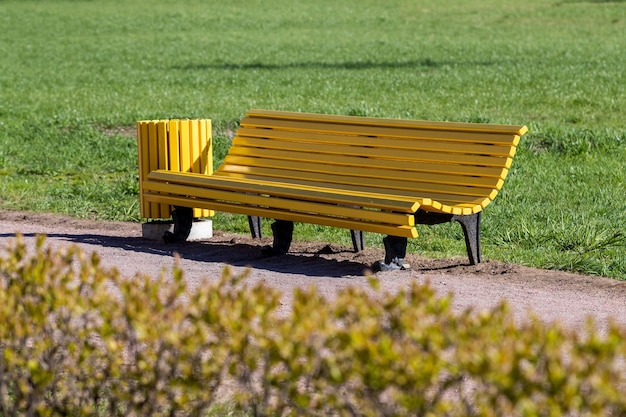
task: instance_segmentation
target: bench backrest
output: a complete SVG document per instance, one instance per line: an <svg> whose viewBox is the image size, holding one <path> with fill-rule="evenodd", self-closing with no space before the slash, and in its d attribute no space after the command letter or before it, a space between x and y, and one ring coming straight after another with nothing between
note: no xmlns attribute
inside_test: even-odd
<svg viewBox="0 0 626 417"><path fill-rule="evenodd" d="M435 202L425 210L445 213L468 214L480 211L494 198L507 175L520 138L528 129L524 126L498 125L471 123L417 121L260 110L250 110L242 121L226 158L215 175L264 180L286 181L308 185L322 185L326 187L423 199L431 199Z"/></svg>

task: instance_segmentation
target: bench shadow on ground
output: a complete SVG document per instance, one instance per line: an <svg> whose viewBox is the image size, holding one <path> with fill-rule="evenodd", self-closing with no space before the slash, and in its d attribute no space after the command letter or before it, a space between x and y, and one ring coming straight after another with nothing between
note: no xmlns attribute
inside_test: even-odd
<svg viewBox="0 0 626 417"><path fill-rule="evenodd" d="M139 237L126 237L95 234L60 234L46 234L47 238L79 245L88 253L98 252L98 247L116 248L129 251L172 258L177 254L184 259L197 262L220 263L238 267L247 267L281 273L299 274L314 277L336 277L361 276L367 273L371 265L346 258L359 256L352 252L351 248L334 246L329 251L329 247L306 248L293 247L289 254L283 256L265 257L260 249L272 241L265 239L258 240L230 238L226 237L203 241L166 244L161 241L150 240ZM24 238L35 238L35 233L23 233ZM0 238L12 238L15 234L0 234Z"/></svg>
<svg viewBox="0 0 626 417"><path fill-rule="evenodd" d="M301 62L281 63L277 64L271 63L265 63L260 61L228 63L191 63L184 65L173 65L168 67L169 70L189 71L200 70L274 70L297 69L334 69L357 70L379 69L430 68L437 68L449 66L492 66L500 63L495 61L454 61L436 60L426 56L425 58L417 60L413 60L378 62L369 60L363 61L327 62Z"/></svg>

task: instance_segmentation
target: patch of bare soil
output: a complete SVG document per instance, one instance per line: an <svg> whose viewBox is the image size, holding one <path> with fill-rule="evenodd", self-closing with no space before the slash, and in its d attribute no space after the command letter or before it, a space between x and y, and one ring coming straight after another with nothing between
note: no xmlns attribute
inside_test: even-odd
<svg viewBox="0 0 626 417"><path fill-rule="evenodd" d="M104 267L116 267L124 276L133 277L137 272L156 276L171 269L178 255L187 280L191 286L198 285L205 278L218 278L226 267L236 273L247 272L251 281L262 281L281 290L285 296L284 308L288 309L290 295L296 287L318 286L320 292L330 298L340 289L351 285L368 286L369 266L384 257L383 249L369 248L359 253L353 253L351 248L320 242L293 242L289 255L267 258L262 255L261 247L271 243L271 238L254 240L247 236L216 232L210 240L167 245L161 241L148 240L141 237L141 225L136 223L104 222L77 219L64 216L0 210L0 248L4 248L20 232L32 246L38 233L47 235L47 244L57 247L75 243L88 253L96 252L101 256ZM428 283L440 294L453 293L453 308L489 309L505 299L518 319L526 319L530 311L546 322L558 321L573 327L583 326L588 318L592 318L603 327L611 318L626 326L626 281L554 271L549 271L491 261L486 261L476 266L470 266L464 258L442 259L429 259L410 253L406 259L412 269L405 271L376 272L383 290L392 292L408 286L413 282Z"/></svg>

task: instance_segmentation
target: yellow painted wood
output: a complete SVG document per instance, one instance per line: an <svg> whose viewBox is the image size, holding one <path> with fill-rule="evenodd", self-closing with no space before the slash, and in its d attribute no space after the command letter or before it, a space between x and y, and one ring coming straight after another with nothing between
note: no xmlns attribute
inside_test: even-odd
<svg viewBox="0 0 626 417"><path fill-rule="evenodd" d="M292 199L287 199L272 195L244 194L237 192L219 190L202 187L196 187L158 182L146 181L143 188L148 191L155 191L161 194L168 194L179 197L193 196L193 199L198 199L241 204L293 211L303 213L327 216L349 218L355 220L371 221L402 226L414 226L414 218L413 213L398 213L370 210L339 205Z"/></svg>
<svg viewBox="0 0 626 417"><path fill-rule="evenodd" d="M390 161L382 159L370 158L366 160L361 157L355 156L325 155L318 154L300 155L289 154L282 158L285 154L280 151L275 152L259 149L255 157L255 149L238 147L231 147L227 157L230 162L237 165L264 166L271 166L281 159L285 161L294 161L295 165L304 161L342 166L364 167L423 173L444 174L454 176L467 176L500 179L504 179L508 173L508 168L502 167L475 166L450 163L443 161L433 162L415 161ZM510 165L512 161L504 161L504 165Z"/></svg>
<svg viewBox="0 0 626 417"><path fill-rule="evenodd" d="M147 136L146 140L149 147L149 162L150 170L161 168L161 161L159 145L160 145L159 133L160 127L158 121L149 121L147 125ZM155 218L160 218L169 216L169 207L156 204L150 204L150 208L148 217Z"/></svg>
<svg viewBox="0 0 626 417"><path fill-rule="evenodd" d="M154 121L156 132L156 137L151 138L153 142L156 141L156 148L159 168L165 167L169 168L168 148L169 146L169 129L168 122L163 120ZM171 215L171 208L169 205L159 204L160 205L153 204L152 218L169 218Z"/></svg>
<svg viewBox="0 0 626 417"><path fill-rule="evenodd" d="M147 124L138 121L136 125L137 134L139 177L140 201L140 213L141 217L149 217L150 213L150 209L149 207L151 203L147 202L143 197L143 188L142 190L143 179L150 173L149 164L149 150L147 140Z"/></svg>
<svg viewBox="0 0 626 417"><path fill-rule="evenodd" d="M168 146L169 138L168 127L167 122L163 121L155 121L156 127L156 138L151 139L156 141L155 143L157 151L158 165L159 169L169 169Z"/></svg>
<svg viewBox="0 0 626 417"><path fill-rule="evenodd" d="M334 217L326 217L318 215L303 213L260 207L249 206L224 202L205 201L197 199L195 200L187 198L168 196L157 194L146 193L145 198L150 201L166 204L189 207L192 206L218 211L285 220L343 228L396 236L401 236L409 238L416 238L418 234L414 226L398 226Z"/></svg>
<svg viewBox="0 0 626 417"><path fill-rule="evenodd" d="M415 137L416 133L420 134L412 129L402 128L395 128L379 126L369 126L346 124L284 120L259 119L247 117L241 120L241 126L251 128L273 129L285 131L328 134L343 135L356 135L393 138L402 139L409 139ZM442 131L434 130L427 135L450 141L468 141L474 143L499 143L502 145L509 144L515 146L518 144L520 136L516 134L504 135L494 135L488 132L480 134L466 135L455 134L449 131Z"/></svg>
<svg viewBox="0 0 626 417"><path fill-rule="evenodd" d="M171 206L167 204L160 204L148 201L144 197L143 183L151 171L161 169L172 169L179 170L184 167L191 171L196 170L202 173L212 172L212 157L210 153L212 149L211 126L210 121L204 120L154 120L137 122L137 130L139 161L140 211L141 217L154 219L167 218L171 217ZM194 217L210 217L215 213L205 209L194 208Z"/></svg>
<svg viewBox="0 0 626 417"><path fill-rule="evenodd" d="M257 178L247 177L239 180L229 177L221 178L218 174L210 177L189 173L173 173L165 171L156 171L149 174L149 180L226 190L234 190L245 193L266 193L283 197L300 198L329 203L359 205L386 210L409 213L414 212L419 208L424 210L442 213L471 214L481 211L492 199L487 198L477 199L464 196L455 201L443 200L452 196L435 194L434 196L443 199L439 201L421 196L415 192L407 192L397 195L388 194L389 190L366 187L351 187L339 186L335 189L321 187L302 182L291 184L282 183L279 187L276 182L268 181L262 181ZM162 189L150 188L154 191ZM365 192L361 190L369 190L372 192ZM198 195L195 191L191 195Z"/></svg>
<svg viewBox="0 0 626 417"><path fill-rule="evenodd" d="M480 143L473 143L469 140L465 142L449 139L452 135L445 136L444 132L436 132L439 137L433 137L428 130L421 137L416 131L410 139L398 139L386 137L376 137L369 135L340 135L287 131L272 129L262 129L242 127L237 132L237 137L244 138L270 139L273 141L266 141L265 146L270 147L273 143L292 142L311 144L328 144L357 146L361 147L365 146L384 149L397 149L413 151L417 150L447 153L459 153L514 157L516 147L512 143L512 136L508 135L500 140L493 143L485 143L485 134L479 136L484 140ZM462 134L455 131L454 135Z"/></svg>
<svg viewBox="0 0 626 417"><path fill-rule="evenodd" d="M198 119L188 120L189 126L190 160L191 168L191 172L203 174L207 175L212 169L212 161L209 157L209 150L212 145L211 128L207 129L207 123L210 127L210 120ZM211 217L215 213L205 209L194 208L194 217Z"/></svg>
<svg viewBox="0 0 626 417"><path fill-rule="evenodd" d="M172 170L176 172L180 172L180 154L178 142L178 122L179 121L175 120L162 121L166 127L167 149L168 162L167 160L168 168L166 169Z"/></svg>
<svg viewBox="0 0 626 417"><path fill-rule="evenodd" d="M191 170L193 172L202 172L201 165L202 153L200 148L199 135L199 124L197 120L189 120L189 137L191 152L190 150Z"/></svg>
<svg viewBox="0 0 626 417"><path fill-rule="evenodd" d="M187 185L195 187L234 191L246 194L265 194L273 196L326 203L356 206L405 213L413 213L419 208L421 201L401 196L397 198L385 198L378 194L361 192L348 193L346 190L330 189L314 185L293 184L263 181L251 179L241 180L216 175L212 176L190 173L174 173L167 171L159 170L151 172L148 176L149 181L166 182L170 184ZM153 187L152 191L159 191Z"/></svg>
<svg viewBox="0 0 626 417"><path fill-rule="evenodd" d="M275 175L290 177L294 171L298 171L316 174L328 174L334 177L338 172L343 176L358 177L358 179L350 179L350 181L366 182L371 183L369 179L387 181L392 188L398 179L427 183L484 188L493 188L500 189L503 184L503 179L496 177L482 177L466 175L459 175L452 173L443 173L417 172L406 170L389 168L389 164L377 164L372 161L367 167L344 165L340 164L333 158L316 160L312 158L309 162L263 158L242 157L235 155L229 155L224 160L224 164L220 169L224 171L231 171L236 170L254 173L263 168L279 170ZM411 169L403 164L399 164L403 168ZM347 161L352 159L340 158L342 160ZM336 181L341 181L341 178L335 178ZM506 175L503 171L501 176Z"/></svg>
<svg viewBox="0 0 626 417"><path fill-rule="evenodd" d="M189 120L181 120L178 124L179 132L178 143L180 155L180 172L188 172L192 170L192 165L191 146L189 132Z"/></svg>
<svg viewBox="0 0 626 417"><path fill-rule="evenodd" d="M212 161L213 153L212 126L211 120L207 119L203 119L201 122L201 138L207 138L202 141L202 154L203 160L202 165L204 169L204 173L209 175L213 173L213 159Z"/></svg>
<svg viewBox="0 0 626 417"><path fill-rule="evenodd" d="M464 131L491 132L510 132L521 136L527 132L527 127L519 125L506 125L452 122L443 122L414 120L374 118L355 116L332 115L300 112L291 112L253 109L247 111L247 117L257 117L273 119L317 121L326 121L334 123L341 123L371 126L407 127L411 128L420 127L427 127L431 129L438 129L447 130L452 129Z"/></svg>
<svg viewBox="0 0 626 417"><path fill-rule="evenodd" d="M245 181L255 180L259 181L272 182L280 181L282 185L287 183L295 186L299 185L310 186L316 185L328 189L333 189L349 193L359 192L368 193L374 193L394 199L399 199L403 196L408 199L417 198L419 202L424 198L428 198L437 199L443 201L455 201L458 203L471 203L487 198L491 193L491 189L482 196L475 196L448 194L441 192L433 192L426 194L411 187L404 187L396 189L391 189L387 187L378 187L364 182L357 184L322 182L310 179L303 175L297 178L291 178L282 180L269 176L236 173L221 171L216 171L213 176L221 176L238 179Z"/></svg>
<svg viewBox="0 0 626 417"><path fill-rule="evenodd" d="M248 156L257 152L262 156L272 156L276 159L309 160L313 158L331 158L339 164L343 164L340 156L347 156L366 157L376 161L380 160L385 161L391 166L398 161L405 161L456 164L475 166L504 167L509 168L512 161L511 157L494 156L482 154L448 153L416 150L398 149L385 149L370 147L362 147L324 144L317 144L273 141L265 139L235 137L233 141L233 150L240 154L249 150ZM358 165L364 166L363 159Z"/></svg>
<svg viewBox="0 0 626 417"><path fill-rule="evenodd" d="M319 224L410 237L417 234L412 224L412 213L419 208L426 211L457 214L471 214L479 212L494 199L507 176L521 136L527 132L526 126L416 121L252 110L244 118L223 165L213 174L211 159L211 149L196 140L204 129L211 130L210 126L197 121L175 122L168 125L169 135L181 138L177 149L168 141L168 172L151 169L147 172L140 166L142 205L160 207L179 205L202 209L222 210L236 213Z"/></svg>
<svg viewBox="0 0 626 417"><path fill-rule="evenodd" d="M197 156L194 162L194 167L193 171L198 173L207 174L207 172L204 172L202 162L206 157L205 150L202 145L201 138L202 132L207 130L202 120L193 120L193 126L195 141L197 144L197 153L194 154Z"/></svg>
<svg viewBox="0 0 626 417"><path fill-rule="evenodd" d="M490 191L489 195L480 197L461 195L454 195L438 193L430 193L426 194L422 192L410 189L406 190L393 190L365 185L355 185L324 183L324 188L333 189L349 195L351 193L374 193L384 197L395 199L406 199L418 201L421 205L422 210L426 206L431 207L433 211L445 213L449 213L451 209L446 208L446 206L438 201L444 201L454 204L468 204L474 207L474 212L480 211L490 203L497 192ZM229 178L235 178L245 181L264 181L269 182L276 181L275 178L243 174L225 173L221 171L217 171L213 176L225 176ZM289 184L295 186L306 186L321 185L321 183L302 178L300 179L289 179Z"/></svg>
<svg viewBox="0 0 626 417"><path fill-rule="evenodd" d="M274 178L277 181L289 182L294 179L300 179L318 183L324 186L328 184L341 184L349 186L367 185L369 187L376 187L384 189L392 190L396 193L400 190L411 190L418 191L426 195L430 193L442 193L454 195L472 196L476 197L487 196L491 194L492 189L475 187L451 185L452 184L439 184L417 181L410 181L403 178L394 180L377 178L367 178L352 176L339 170L335 173L323 173L303 171L290 171L282 169L264 168L252 168L245 166L231 165L225 164L220 167L220 173L236 173L246 175L257 175L270 178Z"/></svg>

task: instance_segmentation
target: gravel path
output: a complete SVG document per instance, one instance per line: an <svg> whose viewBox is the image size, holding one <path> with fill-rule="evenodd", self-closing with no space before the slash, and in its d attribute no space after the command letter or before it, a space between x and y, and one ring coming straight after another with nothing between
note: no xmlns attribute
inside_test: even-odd
<svg viewBox="0 0 626 417"><path fill-rule="evenodd" d="M283 257L262 258L260 248L271 241L264 239L254 241L246 236L216 232L213 238L206 241L167 245L159 241L146 240L141 237L141 225L134 223L96 222L55 215L5 211L0 210L0 247L4 249L6 243L20 233L32 244L37 234L47 234L47 245L58 246L76 244L88 253L95 252L101 255L103 266L117 268L123 276L133 277L137 272L155 276L172 268L176 254L180 255L185 276L191 286L196 285L202 278L219 277L226 266L237 272L249 271L249 280L261 280L281 290L285 296L284 309L288 308L290 295L294 288L316 285L323 294L331 298L338 289L351 285L367 286L366 268L385 254L381 249L370 248L358 254L351 252L350 248L318 243L293 242L291 253ZM458 310L470 307L478 310L489 308L504 300L508 302L517 318L523 320L531 310L546 322L559 321L569 326L580 327L591 316L603 327L611 317L626 327L626 281L586 276L555 271L548 271L488 261L476 266L468 266L465 259L430 260L412 254L406 258L413 268L407 271L378 272L384 290L393 291L408 285L413 281L428 282L441 294L452 292L454 296L453 307Z"/></svg>

